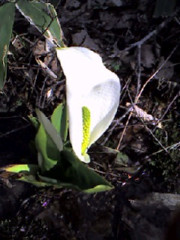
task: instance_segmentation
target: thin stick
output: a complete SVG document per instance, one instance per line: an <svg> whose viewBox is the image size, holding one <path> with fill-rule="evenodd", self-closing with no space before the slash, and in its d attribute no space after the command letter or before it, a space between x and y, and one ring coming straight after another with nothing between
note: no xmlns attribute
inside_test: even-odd
<svg viewBox="0 0 180 240"><path fill-rule="evenodd" d="M142 45L154 35L156 35L161 29L165 27L168 22L171 22L169 21L173 18L169 18L167 19L160 24L157 28L150 32L150 33L140 40L132 44L130 44L130 46L122 50L121 52L128 51L135 47L141 46Z"/></svg>
<svg viewBox="0 0 180 240"><path fill-rule="evenodd" d="M177 94L176 94L172 101L170 103L162 116L160 120L158 120L157 124L162 121L165 116L168 112L170 108L175 101L180 95L180 93L179 93Z"/></svg>
<svg viewBox="0 0 180 240"><path fill-rule="evenodd" d="M119 141L117 146L116 149L119 150L121 143L125 133L130 120L132 115L132 110L129 115L124 128Z"/></svg>
<svg viewBox="0 0 180 240"><path fill-rule="evenodd" d="M138 56L137 54L138 65L137 80L137 93L138 95L141 85L141 47L142 46L138 45Z"/></svg>
<svg viewBox="0 0 180 240"><path fill-rule="evenodd" d="M132 103L133 106L137 104L139 100L140 96L141 98L142 93L147 85L156 75L163 67L171 57L178 47L179 45L178 43L173 49L170 54L166 59L160 66L147 80L142 87L139 93L139 94L136 95L134 103ZM131 118L132 114L132 112L130 112L130 113L127 120L124 128L120 138L116 149L118 150L119 149L125 133L127 127ZM151 134L154 138L159 144L163 149L165 149L164 147L154 135L154 134L150 132Z"/></svg>
<svg viewBox="0 0 180 240"><path fill-rule="evenodd" d="M171 145L167 147L164 148L167 150L178 149L180 152L180 149L177 148L180 148L180 142L178 142L176 143ZM148 158L159 153L163 152L164 150L165 149L160 149L162 150L159 150L147 156L146 158Z"/></svg>
<svg viewBox="0 0 180 240"><path fill-rule="evenodd" d="M147 85L157 74L164 66L171 57L178 47L179 45L178 43L171 52L170 54L166 59L160 66L147 80L141 89L135 100L135 103L136 105L139 99L142 94L142 93Z"/></svg>

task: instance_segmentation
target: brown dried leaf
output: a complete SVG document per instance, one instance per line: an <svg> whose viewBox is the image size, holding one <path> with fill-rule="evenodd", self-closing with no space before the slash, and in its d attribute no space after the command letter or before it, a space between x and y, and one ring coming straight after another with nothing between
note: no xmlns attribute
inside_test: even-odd
<svg viewBox="0 0 180 240"><path fill-rule="evenodd" d="M145 111L137 106L138 105L131 106L131 104L130 103L126 103L126 106L131 108L132 113L137 117L143 119L143 121L151 123L153 125L155 125L159 120L151 115L152 114L149 114ZM158 127L161 128L161 126L162 125L158 124Z"/></svg>
<svg viewBox="0 0 180 240"><path fill-rule="evenodd" d="M156 62L156 58L153 52L152 45L147 44L143 44L145 45L142 45L141 52L141 57L142 65L147 68L151 68L155 63Z"/></svg>
<svg viewBox="0 0 180 240"><path fill-rule="evenodd" d="M46 42L39 40L35 46L34 46L33 50L33 54L36 58L38 56L42 56L42 55L47 53L45 47L45 43Z"/></svg>

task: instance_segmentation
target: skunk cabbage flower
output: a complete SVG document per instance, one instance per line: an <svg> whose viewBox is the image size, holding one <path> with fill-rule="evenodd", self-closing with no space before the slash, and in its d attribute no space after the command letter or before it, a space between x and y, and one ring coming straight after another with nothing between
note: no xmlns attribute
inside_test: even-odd
<svg viewBox="0 0 180 240"><path fill-rule="evenodd" d="M102 59L98 54L84 47L69 47L65 48L57 48L57 56L60 61L63 70L66 77L66 93L69 121L69 127L70 139L74 152L81 161L88 163L90 159L87 153L88 148L104 133L111 123L116 113L119 104L120 90L120 81L116 74L107 69L103 64Z"/></svg>

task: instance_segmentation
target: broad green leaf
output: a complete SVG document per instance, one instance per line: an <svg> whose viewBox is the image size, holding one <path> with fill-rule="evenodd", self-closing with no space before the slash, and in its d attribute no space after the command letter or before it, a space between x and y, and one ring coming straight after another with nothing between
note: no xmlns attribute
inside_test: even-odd
<svg viewBox="0 0 180 240"><path fill-rule="evenodd" d="M37 150L38 150L38 163L41 170L42 171L46 171L53 167L56 163L59 158L59 152L55 144L44 128L43 124L37 124L37 118L33 117L29 117L34 126L37 128L39 127L38 131L36 135L35 141ZM57 120L59 119L57 118L56 119L54 114L54 127L55 127L57 131L60 127L60 124L57 123L61 122ZM61 115L61 112L56 110L55 108L56 114L58 118L58 113ZM50 121L48 120L47 120L48 122ZM61 139L58 140L61 141Z"/></svg>
<svg viewBox="0 0 180 240"><path fill-rule="evenodd" d="M18 0L16 4L16 6L21 13L26 17L28 21L36 27L46 38L50 40L51 43L56 43L58 46L63 47L64 45L62 39L62 32L56 11L53 6L49 3L44 3L41 1Z"/></svg>
<svg viewBox="0 0 180 240"><path fill-rule="evenodd" d="M59 159L60 154L56 146L46 132L42 124L41 124L35 138L36 147L38 151L38 161L41 171L46 171L50 169L56 164L58 159Z"/></svg>
<svg viewBox="0 0 180 240"><path fill-rule="evenodd" d="M56 185L69 187L77 189L91 193L96 192L108 190L112 189L112 187L110 183L109 183L102 177L89 168L83 163L71 152L67 150L63 150L59 159L58 163L52 168L48 171L40 175L41 180L51 183Z"/></svg>
<svg viewBox="0 0 180 240"><path fill-rule="evenodd" d="M43 182L38 179L37 178L38 168L39 170L38 165L30 164L14 164L16 165L11 165L4 168L2 169L9 173L20 173L20 175L17 175L17 180L18 180L30 183L38 187L42 187L51 186L53 185L45 182ZM14 178L15 180L15 175Z"/></svg>
<svg viewBox="0 0 180 240"><path fill-rule="evenodd" d="M31 174L35 174L38 168L38 166L33 164L15 164L13 165L9 165L3 168L3 170L6 170L8 172L18 173L22 171L27 171L33 173Z"/></svg>
<svg viewBox="0 0 180 240"><path fill-rule="evenodd" d="M7 54L11 37L13 24L14 23L15 5L14 3L7 3L1 6L0 7L0 18L1 16L0 25L0 89L2 89L5 81L6 80L7 70Z"/></svg>
<svg viewBox="0 0 180 240"><path fill-rule="evenodd" d="M59 160L55 166L48 171L43 173L39 171L38 165L30 164L20 164L8 166L3 169L4 170L11 173L19 173L22 175L17 175L17 180L28 182L36 186L40 187L49 186L53 186L57 188L66 187L75 189L79 191L83 191L87 193L92 193L110 190L113 188L111 184L107 182L104 178L97 174L92 170L87 167L88 166L79 161L73 153L67 150L61 152Z"/></svg>
<svg viewBox="0 0 180 240"><path fill-rule="evenodd" d="M60 133L61 129L61 123L63 112L63 107L64 107L62 103L58 105L53 112L52 117L51 115L51 120L52 124L58 133Z"/></svg>
<svg viewBox="0 0 180 240"><path fill-rule="evenodd" d="M57 128L57 131L60 127L60 125L57 117L57 113L61 114L61 107L59 107L55 112L52 118L54 123L54 127L52 124L48 119L41 111L37 110L36 111L39 120L41 124L35 139L36 146L39 153L38 154L38 162L42 172L50 170L57 162L59 160L60 154L63 148L63 144L60 135L56 130Z"/></svg>
<svg viewBox="0 0 180 240"><path fill-rule="evenodd" d="M49 120L40 110L36 109L36 113L38 117L38 119L43 126L45 130L51 138L59 151L61 152L63 149L63 144L60 134L59 135L55 128Z"/></svg>
<svg viewBox="0 0 180 240"><path fill-rule="evenodd" d="M98 185L92 188L90 188L86 190L83 191L86 193L95 193L105 191L112 190L113 187L112 186L104 185Z"/></svg>
<svg viewBox="0 0 180 240"><path fill-rule="evenodd" d="M61 137L62 137L63 141L66 141L68 130L68 124L67 113L67 109L66 105L61 103L61 104L58 105L54 111L51 117L51 121L53 126L54 126L58 133L60 133Z"/></svg>

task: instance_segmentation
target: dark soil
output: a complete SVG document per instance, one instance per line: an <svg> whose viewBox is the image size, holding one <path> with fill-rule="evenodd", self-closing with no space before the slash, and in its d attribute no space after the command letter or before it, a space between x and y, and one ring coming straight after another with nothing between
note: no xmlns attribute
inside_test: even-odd
<svg viewBox="0 0 180 240"><path fill-rule="evenodd" d="M109 129L97 143L89 150L92 160L90 166L114 185L114 189L110 191L91 195L68 189L43 188L39 189L29 184L17 181L0 170L0 239L22 239L101 240L105 239L132 240L180 240L180 215L179 211L180 201L180 167L179 163L180 155L180 60L180 31L179 2L171 12L163 12L163 8L155 11L157 1L98 0L94 1L64 0L57 3L56 8L64 35L64 41L69 46L85 46L99 53L103 58L105 65L119 76L122 88L120 105L114 121ZM36 62L35 58L38 53L46 64L48 60L44 50L45 38L17 11L13 34L18 40L11 43L10 50L13 54L8 57L8 76L3 90L0 94L0 167L16 163L35 163L37 159L33 144L36 131L29 120L28 115L35 116L35 107L39 108L49 117L53 110L65 97L64 75L54 54L47 66L58 76L58 80L49 76ZM113 148L121 152L117 155L117 151L112 151Z"/></svg>

